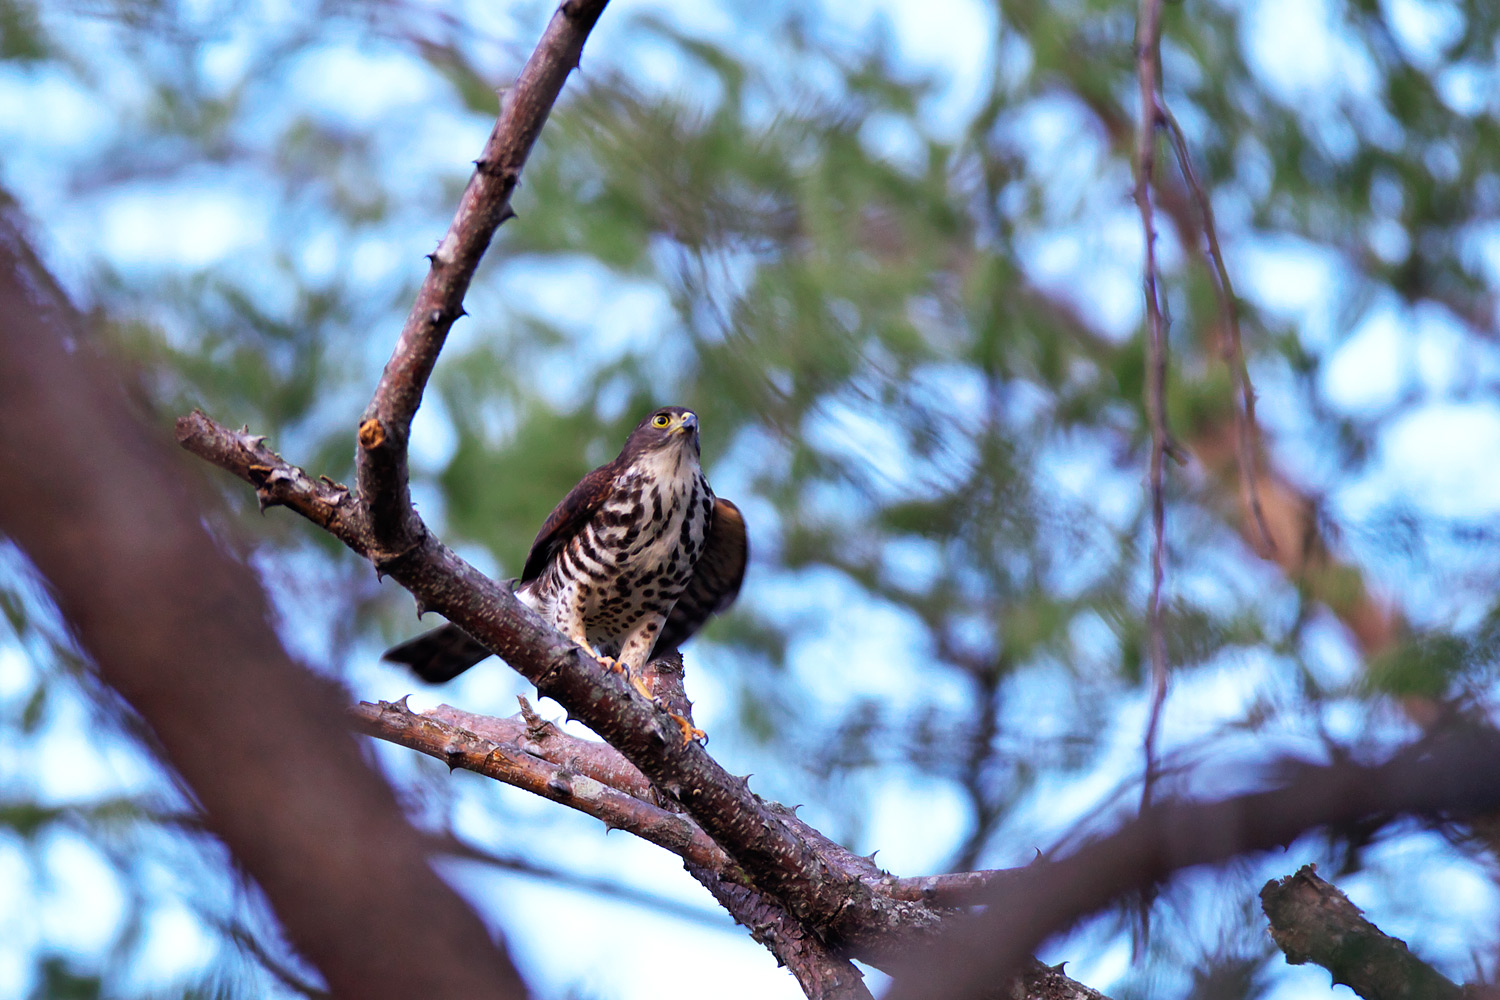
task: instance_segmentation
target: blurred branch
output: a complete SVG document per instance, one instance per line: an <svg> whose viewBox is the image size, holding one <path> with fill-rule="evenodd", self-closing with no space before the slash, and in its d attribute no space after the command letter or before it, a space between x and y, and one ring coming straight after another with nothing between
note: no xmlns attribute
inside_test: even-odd
<svg viewBox="0 0 1500 1000"><path fill-rule="evenodd" d="M1277 789L1210 802L1170 802L1151 806L1116 831L1056 861L1033 865L1000 882L982 898L988 908L982 915L954 920L937 944L899 976L885 1000L977 1000L1020 967L1037 945L1123 894L1152 886L1179 870L1284 845L1315 828L1387 822L1404 814L1446 820L1472 816L1500 804L1500 734L1489 728L1469 728L1430 736L1411 744L1377 766L1343 762L1318 767L1293 761L1284 763L1285 782Z"/></svg>
<svg viewBox="0 0 1500 1000"><path fill-rule="evenodd" d="M1260 894L1273 940L1285 952L1288 964L1297 965L1312 962L1330 971L1334 983L1348 986L1366 1000L1405 1000L1412 997L1427 1000L1458 1000L1466 992L1409 951L1405 942L1382 933L1335 887L1317 876L1313 865L1306 865L1293 875L1267 882Z"/></svg>
<svg viewBox="0 0 1500 1000"><path fill-rule="evenodd" d="M981 904L995 887L1014 882L1025 868L968 871L926 876L888 878L882 887L895 899L918 900L945 907L963 907Z"/></svg>
<svg viewBox="0 0 1500 1000"><path fill-rule="evenodd" d="M59 608L105 679L139 714L202 807L208 824L265 892L293 945L322 973L332 994L375 998L426 995L514 998L526 995L520 976L471 911L429 868L423 841L403 818L388 786L366 765L343 725L333 692L292 662L276 640L267 604L252 568L223 552L203 526L210 505L184 486L183 469L127 400L126 390L95 352L88 328L31 255L12 212L0 214L0 497L0 529L14 538L47 580Z"/></svg>
<svg viewBox="0 0 1500 1000"><path fill-rule="evenodd" d="M1240 399L1235 409L1236 440L1242 498L1256 529L1252 547L1263 558L1272 558L1276 549L1266 522L1257 482L1257 456L1260 440L1255 411L1256 394L1251 384L1244 356L1238 302L1219 242L1211 199L1198 181L1184 133L1170 109L1163 100L1160 113L1173 145L1180 171L1199 209L1207 255L1213 266L1214 288L1220 307L1224 331L1221 336L1221 354L1235 382Z"/></svg>
<svg viewBox="0 0 1500 1000"><path fill-rule="evenodd" d="M701 927L732 930L733 925L720 910L712 910L635 888L627 884L609 879L592 877L539 863L522 855L500 855L450 834L435 841L434 850L456 859L488 866L509 873L604 897L611 897L633 905L645 907Z"/></svg>
<svg viewBox="0 0 1500 1000"><path fill-rule="evenodd" d="M1158 102L1162 0L1141 0L1136 41L1137 65L1141 107L1135 146L1135 199L1141 218L1144 245L1143 288L1145 297L1147 342L1146 391L1151 438L1149 473L1153 538L1151 554L1151 586L1148 604L1148 623L1152 694L1144 745L1145 767L1142 796L1143 805L1150 802L1155 778L1155 745L1167 690L1169 669L1161 606L1161 594L1164 572L1164 461L1170 446L1166 422L1165 382L1167 367L1166 327L1159 290L1152 188L1157 130L1161 116Z"/></svg>
<svg viewBox="0 0 1500 1000"><path fill-rule="evenodd" d="M1262 521L1271 541L1270 557L1292 581L1329 609L1350 632L1365 658L1389 649L1407 630L1401 610L1376 597L1366 583L1360 568L1337 558L1318 516L1319 500L1277 469L1263 440L1252 440L1251 467L1261 470L1255 495L1262 506ZM1223 482L1242 482L1240 436L1234 425L1202 419L1186 430L1185 444L1212 477ZM1134 123L1108 89L1094 86L1085 74L1070 79L1073 89L1095 117L1114 149L1122 155L1131 155L1138 137ZM1201 231L1192 194L1166 177L1155 178L1155 205L1169 219L1180 246L1194 247ZM1261 524L1255 521L1253 509L1243 509L1234 525L1253 551L1262 551ZM1071 324L1082 338L1107 348L1108 341L1079 317ZM1062 321L1077 313L1063 302L1051 311ZM1085 60L1073 63L1081 74L1091 73ZM1461 316L1473 313L1448 302Z"/></svg>
<svg viewBox="0 0 1500 1000"><path fill-rule="evenodd" d="M513 86L506 93L499 115L444 238L429 257L430 267L359 427L357 461L359 490L369 511L377 564L418 547L427 533L410 504L406 447L410 425L450 327L464 313L463 300L473 275L497 228L513 214L509 201L528 156L570 72L578 66L583 46L608 0L563 0Z"/></svg>

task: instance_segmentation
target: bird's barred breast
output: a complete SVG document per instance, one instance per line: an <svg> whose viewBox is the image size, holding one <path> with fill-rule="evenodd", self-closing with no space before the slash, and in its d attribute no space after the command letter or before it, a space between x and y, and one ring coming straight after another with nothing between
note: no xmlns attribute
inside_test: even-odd
<svg viewBox="0 0 1500 1000"><path fill-rule="evenodd" d="M579 601L589 641L610 655L648 614L668 615L689 580L704 545L713 496L696 462L653 463L648 461L631 466L616 481L610 497L580 533L571 540L539 582L537 598L561 620L570 601Z"/></svg>

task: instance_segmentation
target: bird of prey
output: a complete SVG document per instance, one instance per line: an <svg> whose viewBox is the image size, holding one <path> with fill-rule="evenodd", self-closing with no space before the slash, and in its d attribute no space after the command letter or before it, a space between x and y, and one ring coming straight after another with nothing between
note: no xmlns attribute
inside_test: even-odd
<svg viewBox="0 0 1500 1000"><path fill-rule="evenodd" d="M546 519L534 541L516 591L517 597L583 648L596 649L607 666L626 670L641 689L642 670L651 656L672 653L712 616L728 607L738 594L749 552L744 522L736 505L712 493L699 463L698 416L681 406L667 406L648 414L630 434L617 458L585 475ZM384 659L408 665L423 681L445 682L491 654L489 650L451 623L387 650Z"/></svg>

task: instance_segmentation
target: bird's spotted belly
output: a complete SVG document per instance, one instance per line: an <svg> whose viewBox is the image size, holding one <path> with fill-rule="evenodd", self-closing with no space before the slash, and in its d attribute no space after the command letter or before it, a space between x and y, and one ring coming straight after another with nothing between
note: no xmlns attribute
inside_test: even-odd
<svg viewBox="0 0 1500 1000"><path fill-rule="evenodd" d="M688 488L657 497L652 491L628 491L606 514L584 533L594 535L595 547L610 560L599 584L583 599L583 615L588 641L606 655L617 656L625 640L647 622L655 633L687 584L703 544L706 521L692 483Z"/></svg>
<svg viewBox="0 0 1500 1000"><path fill-rule="evenodd" d="M681 476L629 475L617 483L613 494L526 596L563 633L585 640L600 653L639 667L648 656L667 617L690 580L705 540L713 496L698 470Z"/></svg>

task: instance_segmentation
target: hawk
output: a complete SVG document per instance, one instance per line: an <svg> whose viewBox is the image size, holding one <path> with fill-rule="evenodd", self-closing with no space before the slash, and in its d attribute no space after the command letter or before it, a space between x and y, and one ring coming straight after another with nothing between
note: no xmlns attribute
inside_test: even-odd
<svg viewBox="0 0 1500 1000"><path fill-rule="evenodd" d="M642 671L651 656L672 653L713 615L726 609L738 595L748 554L745 524L737 506L713 494L699 464L698 417L684 407L670 406L655 410L634 427L617 458L587 474L542 524L523 569L516 596L580 646L596 650L607 666L625 670L643 691ZM387 650L384 659L405 664L425 681L441 684L489 656L491 652L455 625L449 624Z"/></svg>

